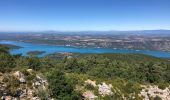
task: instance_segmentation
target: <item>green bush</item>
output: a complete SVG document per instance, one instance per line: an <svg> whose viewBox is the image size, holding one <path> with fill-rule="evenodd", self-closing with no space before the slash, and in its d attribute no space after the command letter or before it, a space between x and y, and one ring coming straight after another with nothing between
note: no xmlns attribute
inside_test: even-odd
<svg viewBox="0 0 170 100"><path fill-rule="evenodd" d="M49 88L51 92L53 97L60 100L62 99L63 100L78 100L82 99L81 95L74 90L75 86L76 85L72 83L70 79L69 81L65 76L63 72L56 70L54 70L50 72L49 73L47 77L49 84Z"/></svg>
<svg viewBox="0 0 170 100"><path fill-rule="evenodd" d="M167 86L167 84L163 83L159 83L158 86L158 88L164 90Z"/></svg>
<svg viewBox="0 0 170 100"><path fill-rule="evenodd" d="M158 96L157 96L153 99L156 100L163 100Z"/></svg>
<svg viewBox="0 0 170 100"><path fill-rule="evenodd" d="M94 90L96 88L92 85L87 83L86 85L85 83L85 88L89 90Z"/></svg>

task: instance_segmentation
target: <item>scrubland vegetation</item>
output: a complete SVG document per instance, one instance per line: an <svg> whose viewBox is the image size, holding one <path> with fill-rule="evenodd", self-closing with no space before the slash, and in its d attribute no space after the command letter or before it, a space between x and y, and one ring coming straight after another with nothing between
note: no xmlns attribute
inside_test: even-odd
<svg viewBox="0 0 170 100"><path fill-rule="evenodd" d="M48 97L53 98L59 100L79 100L84 99L83 95L82 95L84 91L88 90L93 91L95 95L102 100L111 100L115 99L118 100L122 100L126 97L129 100L140 100L143 98L138 95L142 89L140 85L157 85L163 89L169 86L170 82L170 62L167 60L144 55L134 54L77 54L78 56L67 57L67 56L63 58L65 59L51 58L47 56L40 58L31 56L27 57L24 57L20 55L10 55L8 47L0 46L0 71L2 75L6 74L7 75L13 72L17 71L21 71L26 77L27 83L27 87L31 87L32 82L35 80L35 74L30 75L25 71L28 69L32 69L35 73L40 75L48 81L48 89L45 91L39 91L36 96L37 96L43 100L47 100ZM89 79L96 81L96 84L100 84L104 82L113 86L112 91L113 89L113 95L102 96L98 93L97 88L90 85L84 85L84 82ZM7 84L6 91L0 91L0 95L3 96L4 92L14 97L18 96L15 93L19 85L18 81L14 78L10 79L12 77L7 77L1 81L8 83ZM158 96L154 99L157 100Z"/></svg>

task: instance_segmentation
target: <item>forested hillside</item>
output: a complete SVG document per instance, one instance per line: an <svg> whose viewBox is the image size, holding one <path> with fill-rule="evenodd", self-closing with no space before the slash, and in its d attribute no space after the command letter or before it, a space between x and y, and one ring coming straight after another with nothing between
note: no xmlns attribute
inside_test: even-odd
<svg viewBox="0 0 170 100"><path fill-rule="evenodd" d="M50 100L54 99L59 100L78 100L87 99L94 100L92 99L107 100L140 100L148 98L152 100L166 100L170 99L169 92L163 93L162 94L162 90L166 90L169 91L170 79L170 62L167 60L144 55L134 54L77 54L70 56L66 56L62 58L57 58L49 56L44 57L40 58L32 56L26 57L19 55L9 55L9 48L0 45L0 96L3 98L19 98L22 100L30 99L39 100ZM158 94L147 94L150 89L154 89Z"/></svg>

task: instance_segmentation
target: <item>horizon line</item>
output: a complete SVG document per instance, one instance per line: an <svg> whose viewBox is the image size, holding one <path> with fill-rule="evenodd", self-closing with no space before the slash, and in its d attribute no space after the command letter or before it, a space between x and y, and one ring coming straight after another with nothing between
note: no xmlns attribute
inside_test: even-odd
<svg viewBox="0 0 170 100"><path fill-rule="evenodd" d="M108 32L111 31L109 32L113 31L117 32L115 31L119 32L132 31L170 31L170 29L142 29L144 30L141 29L137 30L139 29L135 30L21 30L23 31L10 30L6 31L8 30L0 30L0 32L51 32L49 31L54 32Z"/></svg>

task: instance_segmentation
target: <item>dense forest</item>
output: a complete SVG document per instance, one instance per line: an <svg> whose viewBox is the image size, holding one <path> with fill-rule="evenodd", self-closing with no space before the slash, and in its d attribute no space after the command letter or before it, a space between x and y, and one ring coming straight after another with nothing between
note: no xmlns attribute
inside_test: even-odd
<svg viewBox="0 0 170 100"><path fill-rule="evenodd" d="M35 56L31 56L11 55L9 52L9 48L4 46L0 46L0 73L3 75L7 75L13 72L18 71L22 72L25 76L26 81L24 84L28 87L26 88L30 88L33 86L29 84L32 84L35 80L36 74L38 74L48 81L48 90L40 90L34 94L42 100L48 100L48 98L53 98L57 100L80 100L84 99L83 92L87 90L93 91L96 96L101 100L124 100L125 98L128 100L140 100L143 98L138 95L142 89L140 85L157 85L159 88L164 89L169 86L170 82L170 61L166 59L156 58L155 57L138 54L74 54L70 56L64 56L60 58L48 56L40 58ZM22 87L21 86L16 79L10 76L3 78L2 82L7 84L5 91L0 88L0 96L4 96L4 91L7 95L11 95L13 97L19 97L17 91L18 87ZM84 85L85 81L89 79L97 82L95 84L100 84L104 82L112 85L113 95L102 96L98 93L96 88L89 84ZM25 70L32 69L34 72L34 74L30 74ZM158 100L162 99L157 96L149 99ZM117 89L120 91L113 91ZM79 88L83 87L83 89Z"/></svg>

